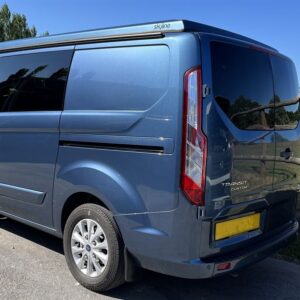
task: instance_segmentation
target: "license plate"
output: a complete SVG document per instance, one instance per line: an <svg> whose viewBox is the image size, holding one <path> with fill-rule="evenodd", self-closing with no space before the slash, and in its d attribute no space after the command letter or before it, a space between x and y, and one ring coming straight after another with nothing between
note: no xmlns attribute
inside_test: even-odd
<svg viewBox="0 0 300 300"><path fill-rule="evenodd" d="M227 221L221 222L216 223L215 228L215 240L219 240L231 237L240 234L251 231L256 230L260 228L260 213L255 213L255 214L233 219Z"/></svg>

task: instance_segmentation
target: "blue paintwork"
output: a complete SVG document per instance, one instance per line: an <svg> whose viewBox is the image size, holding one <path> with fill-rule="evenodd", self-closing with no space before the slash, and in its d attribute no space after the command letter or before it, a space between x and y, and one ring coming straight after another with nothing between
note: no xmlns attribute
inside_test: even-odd
<svg viewBox="0 0 300 300"><path fill-rule="evenodd" d="M144 86L134 97L139 110L126 110L119 108L113 111L109 110L79 111L74 110L72 99L78 95L80 87L84 88L89 77L82 77L80 72L86 73L84 66L80 71L76 62L76 53L74 57L76 63L71 67L70 80L75 76L82 78L81 84L69 84L67 88L64 111L61 118L61 138L68 140L73 137L81 137L84 142L131 143L149 145L149 141L154 145L164 146L164 154L142 153L93 149L85 149L65 147L61 147L59 151L55 188L54 209L60 211L66 198L76 192L89 191L100 198L116 215L174 210L178 205L178 195L174 192L177 188L179 178L180 152L180 144L174 142L180 139L181 124L176 122L177 116L181 114L182 105L174 105L174 101L181 104L182 98L182 87L175 83L183 81L178 68L188 69L190 65L199 64L199 49L195 43L196 37L192 34L177 34L163 40L166 46L150 46L154 41L135 41L127 42L123 52L130 57L129 49L133 49L137 63L141 65L144 60L144 73L148 67L150 73L154 64L159 69L154 72L156 78L146 81L142 75L134 78L137 86ZM123 53L118 44L99 44L97 49L92 51L97 63L105 60L106 56L111 57L111 52L107 51L108 47L117 46L118 53ZM166 57L165 62L152 63L152 47L156 57L160 53ZM192 48L188 49L190 56L183 56L184 51L178 51L177 47L187 48L189 44L194 44ZM170 63L169 49L175 49L174 55L175 63ZM99 95L99 100L101 106L101 91L96 84L94 95ZM137 103L142 101L146 90L148 94L146 105ZM101 73L106 74L105 67L112 68L111 64L103 64ZM154 83L158 91L154 93L148 93ZM148 44L146 52L142 52L141 44ZM124 60L129 68L133 60ZM55 221L60 225L59 212ZM83 57L81 45L78 57ZM82 104L87 101L83 93ZM95 45L85 47L96 49ZM79 157L88 157L84 161ZM99 188L99 182L105 183ZM84 172L86 179L81 178ZM77 186L79 181L81 185Z"/></svg>
<svg viewBox="0 0 300 300"><path fill-rule="evenodd" d="M73 58L72 67L69 76L69 82L65 102L65 111L74 110L111 111L111 115L116 111L132 112L135 111L145 112L161 102L164 102L168 88L169 74L169 50L167 46L157 46L153 45L148 47L142 47L136 46L116 48L85 49L85 51L76 51ZM100 123L99 128L104 127ZM117 131L121 131L120 127Z"/></svg>
<svg viewBox="0 0 300 300"><path fill-rule="evenodd" d="M165 38L132 40L76 45L66 92L64 111L48 113L0 113L0 184L15 186L15 191L6 189L6 194L0 195L0 210L6 215L61 237L63 232L62 216L65 204L74 194L85 192L97 197L113 214L128 250L142 267L168 274L189 278L202 278L216 275L215 263L230 260L235 269L263 258L284 245L295 236L298 228L294 216L285 224L277 224L276 230L267 226L267 216L272 205L286 201L287 205L295 199L297 180L294 176L288 183L277 183L286 186L277 190L276 181L257 182L257 172L253 168L257 162L249 161L244 155L250 148L258 155L268 152L276 161L275 167L280 169L276 145L277 133L273 131L243 131L234 127L218 106L212 93L203 100L203 130L208 138L208 155L204 214L200 217L197 207L190 204L180 190L183 82L184 73L192 67L202 65L203 83L211 86L209 42L216 39L248 46L251 40L224 32L225 37L213 34L212 28L205 28L208 33L178 32L165 32ZM213 241L213 225L216 221L254 211L261 211L263 225L258 231L219 242ZM101 143L161 147L164 153L138 152L133 150L107 149L59 145L59 141L90 143ZM250 189L231 191L222 182L248 180ZM25 195L29 191L39 191L45 194L44 202L34 204L27 201ZM286 138L286 142L298 143L299 137L298 130L278 133ZM274 162L270 161L261 171L260 178L273 177ZM24 201L17 201L16 190L23 193ZM70 39L72 35L55 37L54 40ZM27 45L24 41L5 45L10 46ZM266 149L262 150L261 144L257 141L264 141ZM40 50L21 51L29 54ZM245 165L250 173L242 172ZM50 36L42 41L52 41Z"/></svg>
<svg viewBox="0 0 300 300"><path fill-rule="evenodd" d="M59 134L59 123L61 112L41 112L23 113L0 113L0 183L16 187L16 192L1 189L0 198L0 209L7 212L32 221L42 225L52 227L52 201L53 179L58 148ZM28 194L28 190L39 191L45 194L44 200L38 205L29 201ZM22 201L15 201L22 196ZM24 188L23 193L20 188Z"/></svg>
<svg viewBox="0 0 300 300"><path fill-rule="evenodd" d="M3 196L7 198L10 198L15 199L19 201L24 201L30 203L37 204L41 205L43 202L46 195L46 193L29 189L19 187L6 184L0 183L1 196Z"/></svg>

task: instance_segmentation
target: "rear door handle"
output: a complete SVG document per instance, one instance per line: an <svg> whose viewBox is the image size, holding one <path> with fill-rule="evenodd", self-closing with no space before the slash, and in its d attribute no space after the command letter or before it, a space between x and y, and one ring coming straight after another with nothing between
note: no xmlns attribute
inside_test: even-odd
<svg viewBox="0 0 300 300"><path fill-rule="evenodd" d="M287 159L291 158L292 156L293 158L293 153L290 148L286 148L285 151L280 152L280 157Z"/></svg>

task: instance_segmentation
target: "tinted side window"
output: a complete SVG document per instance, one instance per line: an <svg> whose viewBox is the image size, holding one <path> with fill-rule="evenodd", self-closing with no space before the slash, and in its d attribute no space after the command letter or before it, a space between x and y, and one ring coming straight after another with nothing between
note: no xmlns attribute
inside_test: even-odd
<svg viewBox="0 0 300 300"><path fill-rule="evenodd" d="M258 130L268 129L273 126L273 116L270 110L273 104L273 80L269 58L267 54L253 49L217 42L212 42L211 46L213 89L214 97L222 109L236 126L241 129Z"/></svg>
<svg viewBox="0 0 300 300"><path fill-rule="evenodd" d="M295 67L293 63L289 60L279 56L271 56L271 60L273 72L274 79L275 105L275 121L276 129L291 129L296 127L298 123L300 116L298 97L299 97L298 92L299 85Z"/></svg>
<svg viewBox="0 0 300 300"><path fill-rule="evenodd" d="M0 112L35 111L54 111L63 109L63 101L66 82L72 55L72 51L56 51L52 52L44 52L31 54L2 57L0 59Z"/></svg>

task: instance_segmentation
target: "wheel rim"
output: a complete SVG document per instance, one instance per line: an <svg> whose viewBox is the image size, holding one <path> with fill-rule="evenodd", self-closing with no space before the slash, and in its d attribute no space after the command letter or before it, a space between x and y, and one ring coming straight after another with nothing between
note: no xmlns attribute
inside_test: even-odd
<svg viewBox="0 0 300 300"><path fill-rule="evenodd" d="M100 275L105 269L108 263L109 251L106 236L101 226L95 221L91 219L83 219L76 224L72 233L71 240L71 247L72 255L76 265L81 272L86 275L90 277L96 277Z"/></svg>

